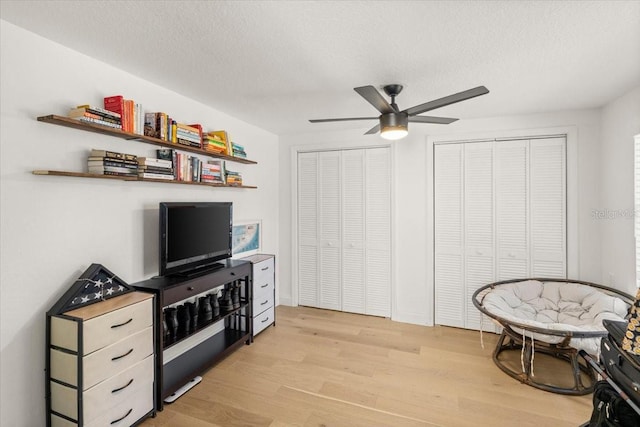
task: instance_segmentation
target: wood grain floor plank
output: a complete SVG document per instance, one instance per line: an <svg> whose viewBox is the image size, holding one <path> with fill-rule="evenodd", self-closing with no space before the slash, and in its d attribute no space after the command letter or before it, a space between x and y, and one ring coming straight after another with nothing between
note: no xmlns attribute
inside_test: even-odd
<svg viewBox="0 0 640 427"><path fill-rule="evenodd" d="M257 337L252 345L242 347L203 375L203 382L172 404L166 405L156 418L144 421L142 427L293 426L423 426L434 427L519 426L576 426L589 419L591 412L591 396L565 396L542 391L523 384L500 371L492 361L492 351L498 337L494 334L483 333L485 348L481 348L479 332L447 327L427 327L394 322L388 319L301 307L282 307L277 307L277 326L269 328ZM559 378L571 374L568 365L541 357L535 359L535 371L539 378ZM511 356L510 363L519 364L519 355Z"/></svg>

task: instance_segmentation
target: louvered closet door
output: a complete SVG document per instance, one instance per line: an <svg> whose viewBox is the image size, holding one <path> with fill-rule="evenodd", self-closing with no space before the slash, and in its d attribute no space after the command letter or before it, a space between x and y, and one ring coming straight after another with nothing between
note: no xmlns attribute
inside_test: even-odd
<svg viewBox="0 0 640 427"><path fill-rule="evenodd" d="M319 303L318 261L319 257L318 232L318 153L299 153L298 158L298 279L299 304L317 307Z"/></svg>
<svg viewBox="0 0 640 427"><path fill-rule="evenodd" d="M343 178L342 205L342 222L343 226L342 241L342 310L362 314L366 312L366 301L365 234L365 155L364 150L347 150L342 153L342 174Z"/></svg>
<svg viewBox="0 0 640 427"><path fill-rule="evenodd" d="M299 304L311 306L387 317L391 316L391 189L390 148L373 148L312 153L302 153L298 155L298 274Z"/></svg>
<svg viewBox="0 0 640 427"><path fill-rule="evenodd" d="M465 285L464 278L463 248L464 242L464 199L463 148L462 144L434 145L434 233L435 243L434 247L435 263L435 324L464 327L465 323L465 303L463 299Z"/></svg>
<svg viewBox="0 0 640 427"><path fill-rule="evenodd" d="M496 233L497 262L496 280L503 280L529 277L529 249L528 216L529 208L528 203L529 197L528 172L528 141L512 141L496 142L494 148L495 158Z"/></svg>
<svg viewBox="0 0 640 427"><path fill-rule="evenodd" d="M366 301L365 314L390 317L391 313L391 187L390 148L375 148L365 150L366 158L365 178L366 212Z"/></svg>
<svg viewBox="0 0 640 427"><path fill-rule="evenodd" d="M320 245L319 268L319 307L328 309L341 310L342 306L342 300L341 289L342 285L341 270L341 221L341 153L336 151L318 153L319 191L319 241Z"/></svg>
<svg viewBox="0 0 640 427"><path fill-rule="evenodd" d="M566 278L566 141L563 137L534 140L530 140L530 195L531 277L550 278Z"/></svg>
<svg viewBox="0 0 640 427"><path fill-rule="evenodd" d="M494 281L532 277L566 277L566 139L554 138L435 145L434 149L435 281L435 320L437 324L476 329L480 328L480 314L471 301L472 295L479 287ZM491 329L488 322L482 322L484 330Z"/></svg>
<svg viewBox="0 0 640 427"><path fill-rule="evenodd" d="M465 309L465 316L464 327L471 329L480 329L481 323L481 314L472 303L472 295L479 288L494 281L495 274L494 267L495 262L494 251L494 211L493 168L493 142L464 143L464 272L465 276L464 291L460 293ZM482 324L484 330L493 329L490 320L486 316Z"/></svg>

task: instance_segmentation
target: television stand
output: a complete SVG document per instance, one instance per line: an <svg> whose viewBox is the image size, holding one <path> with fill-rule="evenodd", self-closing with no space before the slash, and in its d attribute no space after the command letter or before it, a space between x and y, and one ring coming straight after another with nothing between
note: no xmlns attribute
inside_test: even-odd
<svg viewBox="0 0 640 427"><path fill-rule="evenodd" d="M225 267L225 264L220 262L216 262L204 265L195 269L179 272L168 275L168 277L187 278L192 278L207 274Z"/></svg>
<svg viewBox="0 0 640 427"><path fill-rule="evenodd" d="M252 343L252 306L253 302L252 285L252 264L248 261L229 259L220 262L221 267L213 270L207 270L192 277L176 276L162 276L131 284L135 289L156 294L155 319L154 324L156 340L156 389L157 409L162 410L165 400L181 389L241 346ZM164 339L163 315L165 308L178 306L188 302L198 301L201 297L212 294L217 288L229 288L240 285L240 307L229 311L220 310L220 315L205 323L199 322L194 331L187 333L179 331L174 339Z"/></svg>

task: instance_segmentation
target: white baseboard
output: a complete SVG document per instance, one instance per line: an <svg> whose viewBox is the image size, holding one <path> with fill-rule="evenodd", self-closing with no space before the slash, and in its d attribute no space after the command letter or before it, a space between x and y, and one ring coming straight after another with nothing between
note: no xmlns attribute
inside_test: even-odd
<svg viewBox="0 0 640 427"><path fill-rule="evenodd" d="M279 300L276 305L292 306L296 306L292 303L292 299L288 297L286 298L284 298L280 297Z"/></svg>
<svg viewBox="0 0 640 427"><path fill-rule="evenodd" d="M428 322L424 313L393 313L391 319L392 320L398 322L413 324L424 326L433 326L432 322Z"/></svg>

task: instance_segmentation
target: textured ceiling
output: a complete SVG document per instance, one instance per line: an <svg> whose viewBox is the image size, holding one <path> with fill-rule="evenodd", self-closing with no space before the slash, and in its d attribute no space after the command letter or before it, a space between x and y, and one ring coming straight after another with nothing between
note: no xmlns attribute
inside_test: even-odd
<svg viewBox="0 0 640 427"><path fill-rule="evenodd" d="M1 0L0 11L2 19L211 106L219 110L277 134L371 127L376 122L308 123L311 118L375 116L377 112L352 89L357 86L399 83L406 87L396 101L401 109L480 85L488 87L490 94L430 112L434 115L464 118L486 117L600 107L640 84L640 1L509 1L425 1L13 1ZM174 62L161 55L162 50L178 52Z"/></svg>

